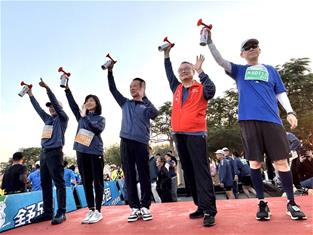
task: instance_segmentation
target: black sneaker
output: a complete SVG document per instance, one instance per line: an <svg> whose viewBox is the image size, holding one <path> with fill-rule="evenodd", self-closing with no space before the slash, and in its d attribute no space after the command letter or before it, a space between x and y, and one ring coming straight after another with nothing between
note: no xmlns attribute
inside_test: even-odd
<svg viewBox="0 0 313 235"><path fill-rule="evenodd" d="M208 227L215 225L215 217L209 214L204 214L203 225L203 226Z"/></svg>
<svg viewBox="0 0 313 235"><path fill-rule="evenodd" d="M51 220L53 216L51 215L53 214L44 213L43 214L39 214L41 215L35 217L31 219L30 220L31 223L37 223L45 221Z"/></svg>
<svg viewBox="0 0 313 235"><path fill-rule="evenodd" d="M61 224L64 220L65 222L66 218L65 214L61 212L57 212L57 213L53 218L51 222L52 226L53 225Z"/></svg>
<svg viewBox="0 0 313 235"><path fill-rule="evenodd" d="M300 210L299 206L293 201L289 201L291 202L288 202L287 207L287 213L291 218L293 220L303 220L307 219L307 218L304 213Z"/></svg>
<svg viewBox="0 0 313 235"><path fill-rule="evenodd" d="M267 202L261 201L260 201L258 205L259 205L259 208L257 213L256 214L256 219L259 220L270 220L270 211L268 205L267 207Z"/></svg>
<svg viewBox="0 0 313 235"><path fill-rule="evenodd" d="M202 210L198 208L195 212L189 214L189 218L191 219L195 219L204 217L204 213L203 210Z"/></svg>

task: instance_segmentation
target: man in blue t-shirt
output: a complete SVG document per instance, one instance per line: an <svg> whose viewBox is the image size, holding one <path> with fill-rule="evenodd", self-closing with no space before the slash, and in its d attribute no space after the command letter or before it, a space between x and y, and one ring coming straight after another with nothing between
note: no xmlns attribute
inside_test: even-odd
<svg viewBox="0 0 313 235"><path fill-rule="evenodd" d="M270 220L270 211L264 199L264 192L261 171L260 169L264 160L264 153L272 160L278 172L288 199L287 208L287 212L293 220L306 219L306 216L300 210L294 200L292 176L288 162L288 159L290 150L286 134L279 115L278 100L287 113L287 120L293 129L297 127L297 120L296 115L292 108L286 92L285 87L277 70L272 66L259 63L259 56L261 51L258 39L249 39L244 41L241 45L241 51L240 56L246 60L247 64L243 65L235 64L224 59L216 48L212 41L210 29L203 28L208 34L208 39L207 43L211 53L218 64L225 69L226 73L235 80L239 95L238 119L245 153L245 157L249 160L251 169L251 178L255 188L259 202L259 208L256 215L257 220Z"/></svg>
<svg viewBox="0 0 313 235"><path fill-rule="evenodd" d="M73 185L71 184L76 185L76 177L74 171L68 168L67 169L68 163L67 161L64 161L64 177L65 185L66 187L70 187Z"/></svg>
<svg viewBox="0 0 313 235"><path fill-rule="evenodd" d="M31 191L37 191L41 190L41 186L40 171L40 163L38 160L35 164L35 170L28 175L28 181L31 183L32 187Z"/></svg>

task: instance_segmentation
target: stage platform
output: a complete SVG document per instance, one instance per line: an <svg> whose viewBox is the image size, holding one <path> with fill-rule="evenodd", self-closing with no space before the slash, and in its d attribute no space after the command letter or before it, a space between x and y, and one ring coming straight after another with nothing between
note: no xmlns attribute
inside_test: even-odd
<svg viewBox="0 0 313 235"><path fill-rule="evenodd" d="M196 209L192 201L184 202L156 204L152 204L151 209L154 220L148 221L139 220L131 223L126 222L130 211L128 206L107 206L102 208L103 220L95 224L90 224L82 225L81 221L87 211L86 208L67 214L67 219L62 225L51 225L50 221L37 224L28 225L7 231L2 233L6 235L78 235L86 234L87 235L120 235L124 234L129 235L138 235L142 234L153 235L172 235L176 234L183 235L199 235L204 234L208 235L221 234L229 235L238 234L242 234L246 235L251 234L255 235L259 234L270 235L313 235L313 196L297 196L296 201L309 219L301 221L293 221L286 214L286 198L279 197L267 198L272 216L270 221L256 221L255 216L257 208L258 199L218 200L217 203L218 213L216 217L216 225L212 227L202 227L202 219L190 220L188 214Z"/></svg>

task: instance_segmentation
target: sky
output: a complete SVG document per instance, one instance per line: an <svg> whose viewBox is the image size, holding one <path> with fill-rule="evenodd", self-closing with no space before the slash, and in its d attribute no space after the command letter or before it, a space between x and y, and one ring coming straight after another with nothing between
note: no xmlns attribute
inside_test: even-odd
<svg viewBox="0 0 313 235"><path fill-rule="evenodd" d="M311 1L271 1L267 0L259 1L145 1L1 1L1 61L0 100L0 161L7 161L18 148L39 147L43 123L33 108L27 95L21 98L17 95L21 89L20 81L33 84L33 94L44 109L44 105L48 100L45 90L38 85L41 76L64 106L64 110L70 118L65 137L64 153L68 156L75 156L72 146L76 131L77 123L68 105L64 91L59 85L61 75L57 70L61 65L67 71L71 72L70 87L77 103L81 105L88 94L95 94L100 98L103 109L102 115L106 118L106 127L102 134L105 148L119 142L119 134L121 122L121 110L108 89L107 72L102 70L101 66L106 60L105 56L108 52L117 62L114 68L114 75L117 87L124 96L130 98L129 87L131 80L136 77L143 78L147 83L146 95L157 108L165 102L173 99L165 74L163 53L156 50L166 35L175 45L171 52L171 59L175 73L182 61L195 62L196 55L203 54L206 59L203 65L203 69L216 85L217 91L216 96L222 96L224 91L235 87L234 83L214 61L208 49L199 45L200 29L196 24L200 17L205 23L213 25L212 36L214 42L224 58L235 63L246 63L240 56L240 45L246 38L259 38L261 51L260 63L275 65L283 64L293 58L307 57L313 59L313 40L311 25L313 18Z"/></svg>

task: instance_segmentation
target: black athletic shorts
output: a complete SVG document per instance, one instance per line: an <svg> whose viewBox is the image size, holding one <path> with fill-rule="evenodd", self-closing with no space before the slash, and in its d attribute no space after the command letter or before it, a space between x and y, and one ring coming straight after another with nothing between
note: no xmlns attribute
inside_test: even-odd
<svg viewBox="0 0 313 235"><path fill-rule="evenodd" d="M269 122L249 120L250 121L240 121L239 124L241 132L241 136L245 153L245 158L248 160L253 161L264 162L264 153L268 157L273 161L288 159L290 150L286 132L282 125L277 124Z"/></svg>

